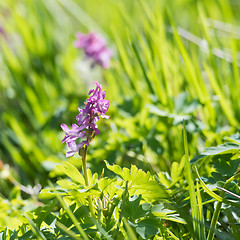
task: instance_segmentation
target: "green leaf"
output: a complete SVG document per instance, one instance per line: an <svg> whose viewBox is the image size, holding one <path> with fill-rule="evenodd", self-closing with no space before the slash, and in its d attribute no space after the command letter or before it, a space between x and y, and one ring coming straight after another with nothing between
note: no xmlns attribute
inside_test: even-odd
<svg viewBox="0 0 240 240"><path fill-rule="evenodd" d="M57 165L57 169L58 169L63 172L69 177L73 180L83 185L85 185L85 181L84 178L76 167L74 167L71 163L67 162L64 162L63 165Z"/></svg>
<svg viewBox="0 0 240 240"><path fill-rule="evenodd" d="M193 163L199 160L209 156L224 155L230 154L234 155L238 153L239 153L239 145L235 144L237 143L228 142L228 143L223 144L216 147L212 147L206 148L206 149L201 155L197 156L192 159L191 158L191 163Z"/></svg>
<svg viewBox="0 0 240 240"><path fill-rule="evenodd" d="M158 204L154 206L153 206L151 210L151 213L155 216L160 218L163 219L179 223L184 224L186 224L185 220L179 217L179 213L178 215L175 210L172 210L167 208L162 204Z"/></svg>
<svg viewBox="0 0 240 240"><path fill-rule="evenodd" d="M61 179L63 180L58 180L57 183L59 185L63 188L70 190L71 189L77 189L77 184L74 183L66 179Z"/></svg>
<svg viewBox="0 0 240 240"><path fill-rule="evenodd" d="M233 154L237 153L239 150L239 145L238 145L234 143L226 143L224 144L216 146L218 147L214 147L206 148L206 149L203 153L203 155L207 155L210 156L208 155L214 156L212 155L227 154L231 153Z"/></svg>
<svg viewBox="0 0 240 240"><path fill-rule="evenodd" d="M130 218L133 223L135 220L145 216L150 212L151 204L149 203L144 203L140 205L140 202L142 198L141 195L136 195L129 197L126 201L124 211L124 215L127 219Z"/></svg>
<svg viewBox="0 0 240 240"><path fill-rule="evenodd" d="M157 204L153 206L151 210L152 214L154 214L154 215L159 217L163 217L169 214L173 214L177 212L174 210L167 209L163 204Z"/></svg>
<svg viewBox="0 0 240 240"><path fill-rule="evenodd" d="M39 198L42 199L48 199L49 200L55 198L55 195L53 191L50 190L52 189L47 188L49 189L42 189L40 193L38 195Z"/></svg>
<svg viewBox="0 0 240 240"><path fill-rule="evenodd" d="M200 177L199 173L198 172L196 168L196 171L201 185L202 187L208 195L209 195L213 198L220 202L224 201L223 200L223 198L219 196L209 189L206 185L202 180Z"/></svg>
<svg viewBox="0 0 240 240"><path fill-rule="evenodd" d="M158 229L160 222L158 220L151 218L147 219L145 219L137 223L136 232L144 239L148 239L153 236L157 235L159 231Z"/></svg>
<svg viewBox="0 0 240 240"><path fill-rule="evenodd" d="M112 171L118 176L123 179L123 172L120 166L116 165L108 165L110 164L106 161L105 161L107 168Z"/></svg>
<svg viewBox="0 0 240 240"><path fill-rule="evenodd" d="M147 200L157 200L168 197L168 193L166 190L165 186L159 183L152 177L150 172L145 173L143 170L139 169L134 165L132 165L130 170L126 168L121 169L120 166L116 165L110 165L105 161L107 165L107 168L112 171L125 181L129 181L129 192L130 196L135 195L139 195L141 194L144 199Z"/></svg>

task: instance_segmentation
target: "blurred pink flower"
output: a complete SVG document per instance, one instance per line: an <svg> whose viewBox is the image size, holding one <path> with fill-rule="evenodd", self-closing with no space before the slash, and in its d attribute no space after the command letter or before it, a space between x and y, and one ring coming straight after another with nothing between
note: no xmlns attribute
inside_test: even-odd
<svg viewBox="0 0 240 240"><path fill-rule="evenodd" d="M100 65L103 68L109 68L110 66L110 62L112 54L112 53L111 49L107 48L105 39L99 35L95 33L84 34L82 33L77 33L76 35L77 39L74 43L75 47L83 49L86 56L87 57L92 59L93 61L93 65L96 64Z"/></svg>

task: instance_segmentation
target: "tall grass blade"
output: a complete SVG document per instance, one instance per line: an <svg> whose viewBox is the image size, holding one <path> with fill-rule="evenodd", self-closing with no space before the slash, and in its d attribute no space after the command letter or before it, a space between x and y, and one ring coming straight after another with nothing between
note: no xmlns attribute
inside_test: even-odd
<svg viewBox="0 0 240 240"><path fill-rule="evenodd" d="M189 159L188 144L187 139L187 135L185 125L185 121L183 121L183 139L184 143L185 159L185 173L186 179L188 183L189 189L190 202L192 218L193 222L193 228L197 238L200 239L201 239L200 221L199 216L197 202L196 198L197 198L193 179L192 172Z"/></svg>
<svg viewBox="0 0 240 240"><path fill-rule="evenodd" d="M205 240L206 239L205 224L203 212L203 208L201 194L198 181L197 182L196 186L197 190L197 198L198 210L199 216L200 232L201 240Z"/></svg>
<svg viewBox="0 0 240 240"><path fill-rule="evenodd" d="M76 235L76 233L69 229L63 224L59 222L56 222L56 226L66 233L67 235L76 240L82 240L82 238Z"/></svg>
<svg viewBox="0 0 240 240"><path fill-rule="evenodd" d="M137 238L134 232L129 224L125 218L123 218L123 222L125 226L127 231L128 237L129 240L137 240Z"/></svg>
<svg viewBox="0 0 240 240"><path fill-rule="evenodd" d="M122 203L121 210L118 223L117 226L117 227L114 239L115 240L117 239L117 234L118 234L121 223L123 216L125 206L127 193L128 189L128 181L126 181L125 190L123 194L123 198Z"/></svg>
<svg viewBox="0 0 240 240"><path fill-rule="evenodd" d="M24 215L25 217L28 221L34 234L37 238L39 240L47 240L46 238L41 231L40 231L32 220L33 219L30 219L25 213Z"/></svg>
<svg viewBox="0 0 240 240"><path fill-rule="evenodd" d="M88 236L86 234L80 224L71 210L66 204L60 195L59 195L50 181L48 181L49 186L53 189L53 191L55 194L57 198L62 206L66 211L72 221L83 238L85 240L89 240Z"/></svg>

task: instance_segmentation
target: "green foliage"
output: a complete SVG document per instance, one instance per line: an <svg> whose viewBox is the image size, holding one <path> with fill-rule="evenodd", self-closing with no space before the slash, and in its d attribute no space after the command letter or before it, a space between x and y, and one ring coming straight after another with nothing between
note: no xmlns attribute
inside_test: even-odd
<svg viewBox="0 0 240 240"><path fill-rule="evenodd" d="M117 165L108 165L106 166L120 178L115 177L111 179L107 178L98 178L97 174L92 175L89 169L90 186L86 187L83 182L79 181L82 176L74 166L69 163L65 162L62 167L66 175L71 178L71 182L67 179L58 181L58 186L47 189L43 189L39 196L42 198L57 198L64 209L59 210L59 215L54 213L54 208L58 207L56 201L49 202L46 206L39 207L32 212L25 215L30 225L23 224L22 228L27 232L22 235L18 233L22 238L33 236L39 236L43 234L43 238L49 239L50 234L56 239L61 238L64 230L60 226L64 226L76 233L80 233L84 239L90 237L96 239L102 239L101 236L108 233L109 238L115 236L118 218L122 213L122 216L129 225L133 234L141 236L144 240L152 236L156 236L160 232L159 228L163 226L163 219L180 223L185 223L177 215L176 211L161 209L157 205L153 206L154 202L164 201L169 197L166 190L149 172L145 172L133 165L130 170L126 168L121 168ZM98 220L89 215L88 203L85 198L90 194L94 199L95 213ZM123 201L125 182L129 183L123 209ZM126 231L121 223L120 230L120 234L126 234ZM101 227L96 223L101 220ZM155 193L159 191L163 192L160 195ZM79 232L77 226L80 222L80 228ZM67 231L63 233L71 236ZM84 237L84 232L88 235Z"/></svg>
<svg viewBox="0 0 240 240"><path fill-rule="evenodd" d="M84 179L80 172L71 163L65 162L57 167L69 178L58 180L56 185L42 190L39 197L43 199L58 199L59 201L54 200L45 205L25 214L25 219L21 226L14 231L2 230L3 237L7 234L13 238L25 239L33 237L33 239L62 239L63 236L67 236L71 239L114 239L117 230L118 239L122 239L127 233L139 239L151 239L158 236L163 238L188 239L188 234L184 238L184 233L187 229L194 239L206 239L205 231L209 233L208 239L211 239L211 232L217 233L213 222L208 229L206 222L210 219L205 219L206 213L202 210L207 205L207 210L211 211L213 202L216 201L222 205L214 210L213 214L217 220L220 212L216 213L216 209L222 209L222 214L226 214L231 220L235 236L238 231L234 225L238 220L230 216L239 216L240 202L232 193L240 196L239 188L234 183L240 176L237 172L231 177L215 183L230 192L227 194L218 188L212 189L211 185L205 183L208 176L201 178L197 172L200 183L196 185L192 176L189 180L189 171L192 172L191 167L188 163L182 170L185 176L179 179L176 176L174 181L163 172L153 175L149 172L145 172L134 165L129 169L106 163L107 168L115 174L112 178L100 176L96 173L92 174L88 168L89 186L85 186ZM208 147L204 153L207 160L214 165L218 156L227 155L230 159L238 153L232 148L232 155L225 151L217 151ZM94 205L95 216L90 216L88 196L92 196ZM240 135L235 135L229 140L237 142ZM217 162L217 167L224 167L225 161ZM190 213L190 209L195 212L190 219L186 211ZM183 157L180 165L187 161L187 157ZM236 166L232 164L230 168L233 172ZM187 145L185 145L185 156L187 156ZM198 161L206 161L202 156ZM212 167L211 175L216 171ZM229 142L223 146L230 146ZM213 192L220 191L220 195ZM177 170L173 166L172 171ZM122 217L123 222L119 222ZM61 207L58 211L60 202ZM120 224L118 230L118 221ZM177 224L179 228L175 229Z"/></svg>
<svg viewBox="0 0 240 240"><path fill-rule="evenodd" d="M171 1L129 1L93 0L84 1L66 0L49 1L39 0L9 0L0 2L0 53L0 209L0 238L5 239L193 239L239 239L240 212L239 189L240 138L238 133L240 114L239 89L240 85L239 70L239 2L226 0L206 1L179 0ZM66 160L61 142L63 134L60 129L60 123L73 123L78 107L83 104L87 91L95 80L102 82L110 100L109 120L99 125L100 133L90 145L87 159L88 163L89 187L85 186L84 177L78 169L82 164L77 157ZM103 34L113 51L112 65L110 69L91 68L81 52L73 46L76 31L86 32L93 31ZM89 201L92 197L94 208L94 218L89 211Z"/></svg>

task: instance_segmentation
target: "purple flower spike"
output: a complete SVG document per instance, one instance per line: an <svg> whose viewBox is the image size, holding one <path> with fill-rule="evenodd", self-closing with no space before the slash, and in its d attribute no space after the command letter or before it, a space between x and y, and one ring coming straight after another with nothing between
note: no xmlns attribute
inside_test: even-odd
<svg viewBox="0 0 240 240"><path fill-rule="evenodd" d="M109 68L110 66L110 60L112 55L112 51L108 48L106 46L106 41L99 35L95 33L84 34L82 33L77 33L76 35L77 39L75 42L75 47L83 49L86 56L87 57L92 59L93 61L93 66L96 64L100 65L103 68Z"/></svg>
<svg viewBox="0 0 240 240"><path fill-rule="evenodd" d="M100 118L100 117L109 119L109 116L105 115L109 107L109 101L105 99L106 91L102 92L102 85L95 81L96 88L89 91L90 96L85 104L85 108L83 109L78 108L79 113L76 118L78 124L72 124L72 130L65 124L60 125L62 129L65 133L65 136L62 141L62 143L65 141L70 149L71 150L67 152L66 157L70 157L80 150L85 144L87 147L94 136L99 134L98 127L96 123ZM83 141L78 144L76 142L77 139L83 139Z"/></svg>

